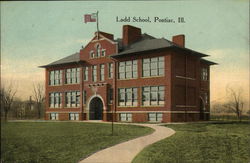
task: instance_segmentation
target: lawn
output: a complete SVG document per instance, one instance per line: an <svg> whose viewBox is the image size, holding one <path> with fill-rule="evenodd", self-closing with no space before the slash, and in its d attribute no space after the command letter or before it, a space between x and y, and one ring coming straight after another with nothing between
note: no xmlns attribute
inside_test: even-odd
<svg viewBox="0 0 250 163"><path fill-rule="evenodd" d="M133 161L133 163L250 163L250 127L249 123L225 122L221 122L219 123L205 123L173 124L166 125L166 127L170 127L177 132L172 136L147 147L141 152L136 157Z"/></svg>
<svg viewBox="0 0 250 163"><path fill-rule="evenodd" d="M9 122L7 123L2 123L1 130L1 163L8 162L43 162L47 163L52 162L62 162L73 163L79 161L80 159L89 155L96 151L133 138L151 133L153 130L145 127L128 125L120 125L116 124L114 127L114 136L111 136L111 124L83 123L61 122Z"/></svg>

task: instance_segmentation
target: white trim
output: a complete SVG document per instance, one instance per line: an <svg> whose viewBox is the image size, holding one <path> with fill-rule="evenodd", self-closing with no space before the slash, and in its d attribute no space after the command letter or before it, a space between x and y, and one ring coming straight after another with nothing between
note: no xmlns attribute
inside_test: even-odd
<svg viewBox="0 0 250 163"><path fill-rule="evenodd" d="M181 76L176 75L176 78L187 79L191 80L195 80L197 79L193 78Z"/></svg>
<svg viewBox="0 0 250 163"><path fill-rule="evenodd" d="M117 44L117 42L115 42L110 39L106 37L101 34L99 34L99 36L103 37L97 40L98 39L94 39L91 41L89 42L97 42L98 41L105 40L113 44ZM97 36L96 34L95 36Z"/></svg>
<svg viewBox="0 0 250 163"><path fill-rule="evenodd" d="M96 95L91 96L88 101L87 104L86 110L88 111L88 114L90 109L91 108L89 108L91 100L96 97L100 98L103 104L103 110L106 110L106 108L103 98L98 94L94 94Z"/></svg>

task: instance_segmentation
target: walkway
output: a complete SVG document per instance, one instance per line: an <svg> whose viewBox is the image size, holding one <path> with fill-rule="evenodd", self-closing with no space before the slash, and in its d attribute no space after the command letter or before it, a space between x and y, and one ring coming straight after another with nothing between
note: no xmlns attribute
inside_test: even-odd
<svg viewBox="0 0 250 163"><path fill-rule="evenodd" d="M97 152L93 154L81 161L79 162L82 163L131 163L133 159L141 150L147 146L172 135L176 132L175 131L169 128L162 126L157 125L159 124L134 124L137 125L144 126L153 128L155 130L152 134L144 136L119 144L113 146L102 150Z"/></svg>

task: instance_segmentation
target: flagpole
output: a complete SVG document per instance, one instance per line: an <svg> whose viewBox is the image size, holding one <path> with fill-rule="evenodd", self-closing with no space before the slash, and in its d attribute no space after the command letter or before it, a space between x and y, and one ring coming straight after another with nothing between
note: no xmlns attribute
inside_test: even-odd
<svg viewBox="0 0 250 163"><path fill-rule="evenodd" d="M99 39L99 23L98 20L99 22L98 17L98 10L97 12L97 39Z"/></svg>

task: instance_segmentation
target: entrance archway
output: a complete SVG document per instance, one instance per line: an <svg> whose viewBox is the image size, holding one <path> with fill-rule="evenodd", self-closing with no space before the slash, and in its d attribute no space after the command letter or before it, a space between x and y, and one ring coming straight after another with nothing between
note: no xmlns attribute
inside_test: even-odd
<svg viewBox="0 0 250 163"><path fill-rule="evenodd" d="M98 97L94 97L90 102L89 107L89 120L102 120L103 116L103 104L102 100Z"/></svg>

